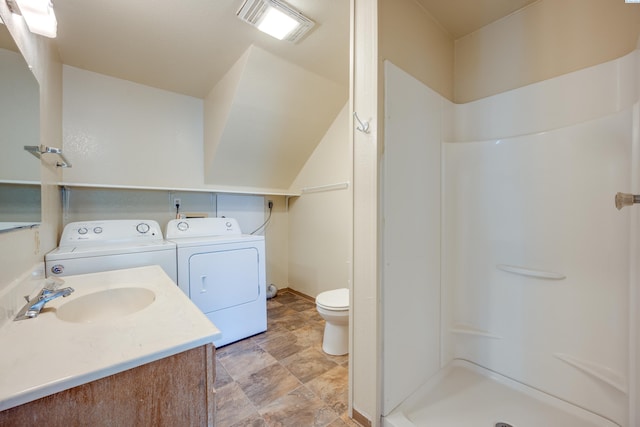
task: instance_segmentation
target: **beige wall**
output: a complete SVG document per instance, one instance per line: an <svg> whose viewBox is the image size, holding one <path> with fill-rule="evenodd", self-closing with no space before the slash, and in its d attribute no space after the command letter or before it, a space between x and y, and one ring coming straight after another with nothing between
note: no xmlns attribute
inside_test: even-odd
<svg viewBox="0 0 640 427"><path fill-rule="evenodd" d="M622 56L635 49L640 33L640 4L627 4L622 0L540 0L526 8L455 41L455 103L464 103L475 100L605 62Z"/></svg>
<svg viewBox="0 0 640 427"><path fill-rule="evenodd" d="M379 0L379 57L380 61L388 60L413 76L446 98L452 100L454 92L453 80L454 58L454 44L453 39L433 18L428 12L414 0Z"/></svg>
<svg viewBox="0 0 640 427"><path fill-rule="evenodd" d="M289 287L312 297L324 291L339 288L349 287L351 256L351 209L352 203L351 186L334 190L306 193L290 199L288 212L289 238L288 262L289 268ZM348 105L345 105L294 181L292 189L299 191L304 188L312 189L324 186L351 182L352 151L349 135L349 118Z"/></svg>
<svg viewBox="0 0 640 427"><path fill-rule="evenodd" d="M350 130L353 140L353 259L350 322L350 397L354 411L373 422L374 427L378 425L379 404L381 385L380 368L381 341L380 332L378 270L378 183L379 135L378 50L378 2L366 0L352 0L352 36L351 93L350 110L357 112L362 119L370 122L370 129L368 133L356 131L352 120Z"/></svg>
<svg viewBox="0 0 640 427"><path fill-rule="evenodd" d="M371 421L373 426L379 425L380 420L382 391L381 360L382 343L381 338L380 290L379 238L382 234L380 214L380 189L379 161L384 145L384 60L390 61L447 99L453 99L454 42L452 37L415 0L379 0L375 2L355 0L355 53L353 68L353 108L363 119L371 121L371 131L367 134L355 131L354 138L353 202L354 216L352 330L352 358L350 362L352 379L353 408Z"/></svg>
<svg viewBox="0 0 640 427"><path fill-rule="evenodd" d="M0 275L0 290L34 266L43 261L43 255L57 245L58 232L61 221L61 214L59 194L57 186L53 184L59 180L60 170L50 163L54 159L44 159L41 167L42 191L42 222L39 228L0 233L0 258L1 262ZM57 147L62 147L61 115L62 87L61 66L53 40L31 34L26 28L21 17L11 14L5 2L0 2L0 16L7 26L28 63L32 68L40 87L40 140L42 144Z"/></svg>

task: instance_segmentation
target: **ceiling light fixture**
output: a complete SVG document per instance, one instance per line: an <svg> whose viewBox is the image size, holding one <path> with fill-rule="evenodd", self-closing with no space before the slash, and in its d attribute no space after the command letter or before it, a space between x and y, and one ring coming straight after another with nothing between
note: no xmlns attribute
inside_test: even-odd
<svg viewBox="0 0 640 427"><path fill-rule="evenodd" d="M314 27L315 22L293 9L285 3L277 0L246 0L238 11L237 16L244 21L264 32L280 40L285 40L295 43L302 39L306 33Z"/></svg>
<svg viewBox="0 0 640 427"><path fill-rule="evenodd" d="M15 14L22 15L29 30L33 33L51 38L55 38L57 34L57 22L51 0L6 0L11 11Z"/></svg>

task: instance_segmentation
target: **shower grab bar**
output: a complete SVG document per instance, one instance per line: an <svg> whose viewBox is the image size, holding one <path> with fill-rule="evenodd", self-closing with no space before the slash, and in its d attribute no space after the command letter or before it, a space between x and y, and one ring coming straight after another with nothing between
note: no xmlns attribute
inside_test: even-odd
<svg viewBox="0 0 640 427"><path fill-rule="evenodd" d="M566 276L560 273L551 272L536 270L518 266L508 265L503 264L499 264L495 266L500 270L510 273L516 274L529 277L552 280L562 280L566 278Z"/></svg>
<svg viewBox="0 0 640 427"><path fill-rule="evenodd" d="M634 204L640 203L640 195L636 195L625 193L618 192L615 197L615 207L619 210L626 206L631 206Z"/></svg>

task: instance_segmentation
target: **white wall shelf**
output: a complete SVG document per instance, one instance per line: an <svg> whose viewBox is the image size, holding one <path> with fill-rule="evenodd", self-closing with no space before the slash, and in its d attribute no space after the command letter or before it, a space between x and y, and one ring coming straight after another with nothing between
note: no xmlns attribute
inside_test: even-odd
<svg viewBox="0 0 640 427"><path fill-rule="evenodd" d="M58 186L62 187L79 188L83 188L132 190L153 191L188 192L213 193L247 194L256 195L294 196L299 196L300 192L295 192L279 189L241 187L220 186L202 187L168 187L119 185L87 183L63 182L58 182Z"/></svg>

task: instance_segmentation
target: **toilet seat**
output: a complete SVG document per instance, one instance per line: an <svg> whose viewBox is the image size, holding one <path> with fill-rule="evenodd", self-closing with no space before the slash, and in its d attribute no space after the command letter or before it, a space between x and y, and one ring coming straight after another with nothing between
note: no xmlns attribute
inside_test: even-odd
<svg viewBox="0 0 640 427"><path fill-rule="evenodd" d="M344 288L321 292L316 298L316 305L326 310L333 311L344 311L349 309L349 289Z"/></svg>

